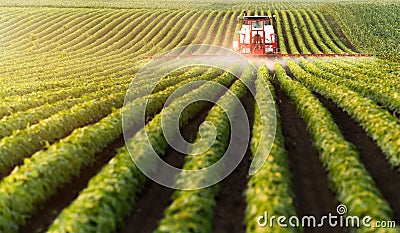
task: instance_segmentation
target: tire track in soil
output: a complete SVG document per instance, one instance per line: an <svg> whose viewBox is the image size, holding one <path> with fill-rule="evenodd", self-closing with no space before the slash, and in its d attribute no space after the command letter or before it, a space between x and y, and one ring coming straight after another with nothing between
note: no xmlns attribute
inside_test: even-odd
<svg viewBox="0 0 400 233"><path fill-rule="evenodd" d="M159 222L163 217L164 210L168 207L171 202L172 195L175 190L161 185L149 179L145 186L142 193L141 193L134 211L130 216L126 218L125 227L118 232L123 233L133 233L131 232L149 233L153 232L157 227ZM200 111L201 113L185 127L181 131L182 137L189 142L193 142L196 138L199 126L205 119L213 104L209 103L204 109ZM162 159L169 164L178 168L183 168L184 162L185 154L178 152L170 147L166 154Z"/></svg>
<svg viewBox="0 0 400 233"><path fill-rule="evenodd" d="M57 190L57 194L52 197L49 201L47 201L43 209L36 214L31 218L27 220L26 224L19 229L20 233L32 232L39 233L46 232L47 229L60 213L66 207L76 198L78 197L80 191L84 189L91 178L99 172L101 168L111 160L117 153L116 149L121 147L125 144L124 138L121 136L113 142L100 153L96 154L95 159L92 165L88 166L82 168L80 176L74 179L70 182L61 188Z"/></svg>
<svg viewBox="0 0 400 233"><path fill-rule="evenodd" d="M344 135L345 139L354 144L359 152L360 158L367 170L375 181L376 186L381 192L383 196L389 203L394 213L394 219L396 223L400 223L400 202L398 198L400 195L400 175L396 170L392 169L385 156L374 141L368 136L360 125L350 117L349 117L347 113L341 110L335 103L319 94L314 93L324 105L332 114L335 121Z"/></svg>
<svg viewBox="0 0 400 233"><path fill-rule="evenodd" d="M250 144L248 144L246 153L243 159L235 170L227 177L219 183L221 188L216 200L216 205L214 211L213 233L245 233L245 226L243 225L244 213L246 206L246 201L244 193L246 189L248 180L247 176L251 161L250 162L251 156ZM248 91L243 100L242 103L246 111L248 117L250 128L250 132L252 131L252 127L254 120L254 99L251 93ZM247 130L242 125L236 124L233 120L233 127L239 127L240 130ZM255 91L254 81L250 87Z"/></svg>
<svg viewBox="0 0 400 233"><path fill-rule="evenodd" d="M295 195L294 202L296 212L299 218L306 215L311 215L315 216L317 220L331 212L333 216L337 216L336 210L337 202L334 195L329 188L327 176L322 164L319 159L319 154L314 148L309 134L306 128L306 124L298 114L296 109L277 82L275 80L274 85L276 92L276 99L281 117L282 129L285 141L285 147L288 153L289 165L291 173L292 185L293 191ZM340 228L332 228L326 225L320 228L304 228L304 233L324 232L337 233L346 231Z"/></svg>

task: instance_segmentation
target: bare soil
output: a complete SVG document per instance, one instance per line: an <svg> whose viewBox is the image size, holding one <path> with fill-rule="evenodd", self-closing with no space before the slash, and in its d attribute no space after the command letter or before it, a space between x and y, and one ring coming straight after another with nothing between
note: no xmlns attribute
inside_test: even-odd
<svg viewBox="0 0 400 233"><path fill-rule="evenodd" d="M247 150L243 159L236 169L226 178L220 182L221 189L216 199L217 203L214 212L213 233L245 233L245 227L243 224L244 214L246 206L246 202L244 193L246 189L248 178L247 176L250 165L251 153L249 140L247 144ZM254 99L250 92L248 92L242 102L245 108L249 120L250 130L251 131L254 120ZM233 124L238 126L240 132L247 130L244 125L235 124L235 118ZM240 144L244 145L246 142L246 138L241 135L234 135L242 140ZM250 88L255 89L254 84Z"/></svg>

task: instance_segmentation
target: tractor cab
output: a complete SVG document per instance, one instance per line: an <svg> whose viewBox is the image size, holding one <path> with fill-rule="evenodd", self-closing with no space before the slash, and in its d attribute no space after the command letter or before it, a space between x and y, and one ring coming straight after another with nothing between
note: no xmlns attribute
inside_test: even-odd
<svg viewBox="0 0 400 233"><path fill-rule="evenodd" d="M242 54L259 55L270 53L277 53L277 45L276 36L272 22L273 16L245 16L237 19L242 22L242 26L238 33L238 41L234 41L233 46L235 50Z"/></svg>

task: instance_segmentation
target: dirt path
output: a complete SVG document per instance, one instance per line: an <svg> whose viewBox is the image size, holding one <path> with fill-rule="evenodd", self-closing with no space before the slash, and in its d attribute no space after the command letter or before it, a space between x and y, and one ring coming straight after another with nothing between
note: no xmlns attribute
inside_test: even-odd
<svg viewBox="0 0 400 233"><path fill-rule="evenodd" d="M245 233L245 226L243 225L244 213L246 206L246 202L244 194L247 186L247 176L250 165L251 152L249 143L248 145L246 153L243 159L236 169L226 178L220 183L221 189L217 197L217 204L214 211L213 233ZM242 102L245 108L249 120L250 132L251 132L254 119L254 99L249 91ZM243 125L235 124L235 121L232 125L246 130ZM253 84L251 88L255 89ZM237 137L241 137L241 135L236 135Z"/></svg>

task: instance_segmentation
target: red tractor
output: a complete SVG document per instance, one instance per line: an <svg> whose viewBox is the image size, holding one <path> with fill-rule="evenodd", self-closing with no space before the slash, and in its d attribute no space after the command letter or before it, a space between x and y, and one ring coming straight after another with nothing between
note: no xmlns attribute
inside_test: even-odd
<svg viewBox="0 0 400 233"><path fill-rule="evenodd" d="M238 41L233 41L233 48L241 54L254 55L274 54L278 53L277 34L276 36L272 21L273 16L248 16L244 15L243 17L238 19L242 21L242 28L238 32Z"/></svg>

